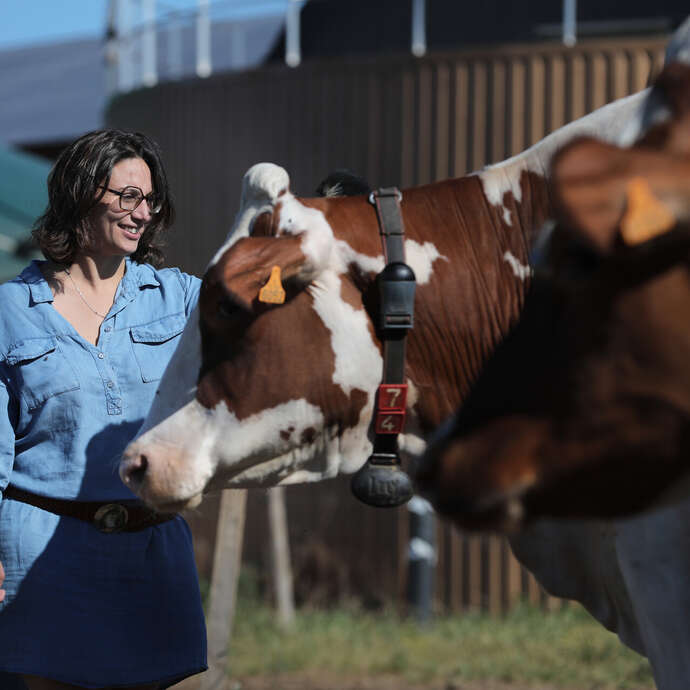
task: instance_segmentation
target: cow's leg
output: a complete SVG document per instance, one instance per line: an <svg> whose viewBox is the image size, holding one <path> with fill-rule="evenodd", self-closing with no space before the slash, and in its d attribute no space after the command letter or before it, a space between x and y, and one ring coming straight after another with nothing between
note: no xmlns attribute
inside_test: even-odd
<svg viewBox="0 0 690 690"><path fill-rule="evenodd" d="M616 522L616 546L620 567L628 589L646 651L652 667L658 690L687 690L690 686L690 526L690 499L679 505L630 520Z"/></svg>

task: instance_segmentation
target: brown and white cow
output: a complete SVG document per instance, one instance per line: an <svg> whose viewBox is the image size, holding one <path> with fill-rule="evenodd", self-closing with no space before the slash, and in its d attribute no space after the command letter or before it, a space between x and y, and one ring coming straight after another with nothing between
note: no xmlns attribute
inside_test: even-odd
<svg viewBox="0 0 690 690"><path fill-rule="evenodd" d="M652 129L638 145L624 149L589 138L570 143L554 157L552 191L560 224L553 231L547 253L537 268L520 320L489 362L457 416L437 434L423 460L418 482L439 510L465 526L513 528L534 517L618 517L635 513L666 500L687 496L690 468L690 177L690 67L676 62L665 70L657 82L671 104L674 120Z"/></svg>
<svg viewBox="0 0 690 690"><path fill-rule="evenodd" d="M260 486L318 480L357 470L371 452L371 424L375 393L381 379L382 358L371 315L375 276L384 266L376 212L365 196L301 200L290 193L288 175L282 168L268 163L255 166L245 175L239 213L229 239L213 259L204 278L199 305L164 376L150 414L138 439L128 447L120 470L124 481L144 499L160 509L178 509L196 501L208 488ZM408 338L406 375L410 386L408 424L400 440L401 451L416 455L423 449L426 436L457 408L488 356L519 314L530 274L528 254L551 211L545 177L551 155L566 140L580 133L617 133L622 122L642 117L646 92L610 105L550 136L520 156L465 177L403 190L406 259L417 277L415 326ZM257 295L275 266L279 266L288 297L280 306L259 303Z"/></svg>
<svg viewBox="0 0 690 690"><path fill-rule="evenodd" d="M231 237L211 261L197 315L192 318L159 387L158 396L139 437L128 448L120 467L122 480L158 508L173 509L197 503L203 491L224 486L257 486L317 480L359 468L371 450L370 421L374 391L381 375L381 353L368 310L372 277L383 265L374 212L365 198L301 200L290 194L287 172L266 163L250 170L244 181L241 205ZM519 314L530 273L526 260L545 217L551 212L544 176L555 150L576 135L587 134L630 145L659 113L659 100L648 90L605 108L555 133L522 155L467 177L403 191L402 207L407 233L407 258L418 279L415 328L409 338L408 370L410 423L400 443L413 457L423 450L428 431L461 402L492 350ZM679 690L690 687L690 633L688 629L690 554L687 545L690 505L669 515L628 523L544 522L512 544L521 560L553 594L579 600L603 623L627 644L650 658L660 690ZM256 303L255 295L276 262L285 269L286 304L272 307ZM690 20L675 35L666 54L690 58Z"/></svg>

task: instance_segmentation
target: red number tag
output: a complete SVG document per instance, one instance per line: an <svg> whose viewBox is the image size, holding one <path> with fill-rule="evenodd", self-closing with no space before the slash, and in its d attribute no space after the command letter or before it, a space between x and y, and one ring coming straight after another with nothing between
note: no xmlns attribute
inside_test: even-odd
<svg viewBox="0 0 690 690"><path fill-rule="evenodd" d="M390 410L400 412L404 412L406 407L407 387L408 388L407 384L381 384L378 389L378 410Z"/></svg>
<svg viewBox="0 0 690 690"><path fill-rule="evenodd" d="M405 412L396 412L378 411L376 419L376 425L375 430L377 434L397 434L402 432L404 426L405 416Z"/></svg>
<svg viewBox="0 0 690 690"><path fill-rule="evenodd" d="M381 384L378 389L375 431L378 434L397 434L402 432L405 420L406 410L407 384Z"/></svg>

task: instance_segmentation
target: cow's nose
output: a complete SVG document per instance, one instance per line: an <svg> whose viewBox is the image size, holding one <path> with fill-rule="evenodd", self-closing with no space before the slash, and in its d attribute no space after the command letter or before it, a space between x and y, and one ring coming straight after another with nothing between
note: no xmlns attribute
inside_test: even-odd
<svg viewBox="0 0 690 690"><path fill-rule="evenodd" d="M119 471L122 480L128 488L137 494L144 483L149 463L145 454L141 453L133 453L124 457L121 463Z"/></svg>

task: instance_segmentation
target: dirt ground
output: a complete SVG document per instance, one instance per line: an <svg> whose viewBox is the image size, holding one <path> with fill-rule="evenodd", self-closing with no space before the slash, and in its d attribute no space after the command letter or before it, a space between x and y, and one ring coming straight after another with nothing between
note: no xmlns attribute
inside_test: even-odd
<svg viewBox="0 0 690 690"><path fill-rule="evenodd" d="M495 681L466 681L460 682L438 681L423 685L410 683L397 676L355 677L347 678L321 673L300 673L246 678L229 678L226 685L216 690L561 690L554 685L530 685L507 683ZM199 679L189 679L183 683L175 686L175 690L199 690ZM647 687L635 690L655 690ZM589 687L580 690L591 690Z"/></svg>

